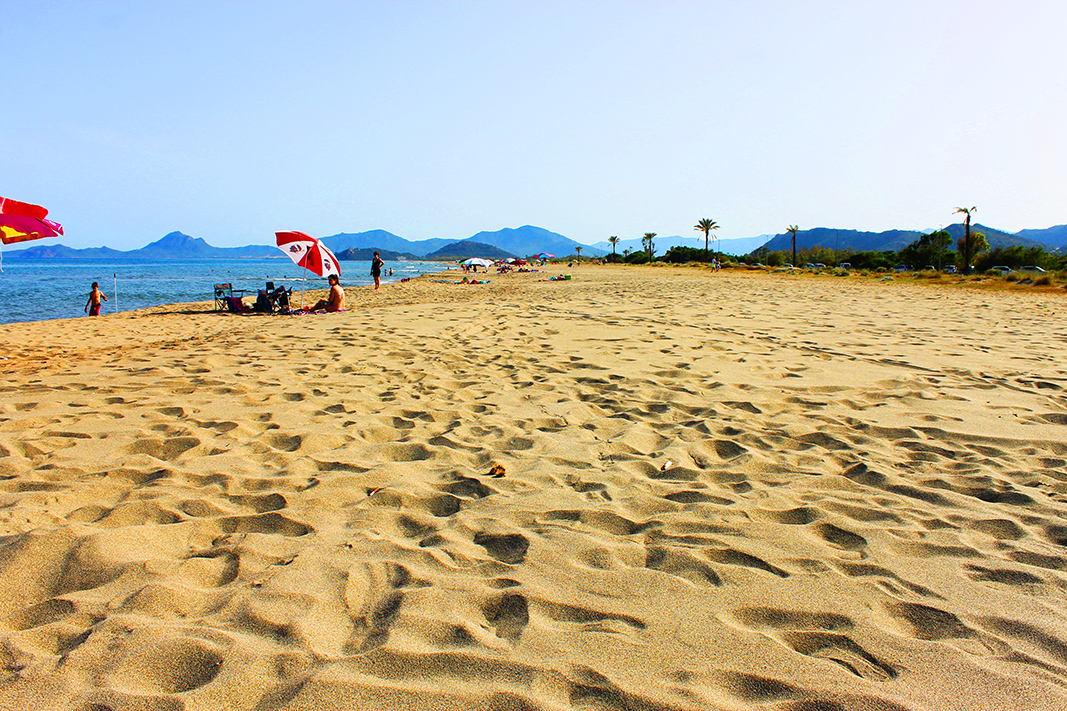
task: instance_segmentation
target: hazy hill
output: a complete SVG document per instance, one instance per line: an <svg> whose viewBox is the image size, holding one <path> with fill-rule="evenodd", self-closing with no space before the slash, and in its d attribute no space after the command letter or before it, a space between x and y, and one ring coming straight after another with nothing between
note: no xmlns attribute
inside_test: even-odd
<svg viewBox="0 0 1067 711"><path fill-rule="evenodd" d="M1035 240L1042 243L1061 248L1067 247L1067 225L1060 225L1042 229L1026 229L1022 230L1016 234L1020 237Z"/></svg>
<svg viewBox="0 0 1067 711"><path fill-rule="evenodd" d="M31 258L106 259L118 260L133 259L158 260L189 258L258 258L274 257L285 258L284 254L274 246L262 245L223 248L211 246L201 238L195 238L175 230L162 238L137 250L121 251L105 247L95 248L72 248L61 245L45 245L4 253L4 258Z"/></svg>
<svg viewBox="0 0 1067 711"><path fill-rule="evenodd" d="M436 251L425 256L430 260L456 260L479 257L495 260L503 259L509 257L516 257L516 255L489 244L477 242L470 239L449 244Z"/></svg>
<svg viewBox="0 0 1067 711"><path fill-rule="evenodd" d="M976 223L971 226L972 235L975 232L981 232L985 234L991 248L998 248L1018 245L1026 247L1041 247L1048 249L1050 245L1020 235L1016 233L1009 233ZM952 236L955 241L963 237L965 233L964 224L954 224L945 228Z"/></svg>
<svg viewBox="0 0 1067 711"><path fill-rule="evenodd" d="M36 245L28 248L17 250L3 250L3 259L90 259L113 260L127 258L126 252L105 247L83 248L73 248L60 244L54 245Z"/></svg>
<svg viewBox="0 0 1067 711"><path fill-rule="evenodd" d="M815 228L808 230L798 230L796 237L796 249L818 246L834 249L862 251L898 251L921 237L922 233L918 231L892 230L880 233L828 228ZM792 250L792 237L788 232L773 236L765 245L770 251Z"/></svg>
<svg viewBox="0 0 1067 711"><path fill-rule="evenodd" d="M435 238L419 241L411 241L384 230L377 229L358 233L342 233L322 238L323 243L336 254L348 249L376 249L380 251L388 250L397 253L404 253L421 257L457 240Z"/></svg>
<svg viewBox="0 0 1067 711"><path fill-rule="evenodd" d="M259 245L225 248L211 246L203 238L193 237L176 231L167 234L162 238L142 248L124 253L128 258L141 259L211 258L286 257L276 246Z"/></svg>
<svg viewBox="0 0 1067 711"><path fill-rule="evenodd" d="M334 253L340 261L372 261L375 250L379 252L379 256L384 260L389 261L395 261L400 259L407 260L417 260L422 257L409 253L402 253L384 249L366 248L358 249L351 248L338 252Z"/></svg>
<svg viewBox="0 0 1067 711"><path fill-rule="evenodd" d="M518 228L507 228L491 232L480 232L465 240L491 245L497 247L513 256L531 256L544 252L562 256L575 254L575 247L581 247L583 256L602 256L606 252L593 246L584 245L562 235L539 227L526 225Z"/></svg>
<svg viewBox="0 0 1067 711"><path fill-rule="evenodd" d="M797 232L796 243L797 249L818 246L833 249L860 251L899 251L920 238L924 233L912 230L892 230L879 233L827 228L814 228L809 230L801 230ZM1048 248L1049 245L1015 234L1005 232L976 223L971 226L972 232L984 232L992 248L1020 245L1028 247L1040 246ZM783 233L775 236L764 245L771 251L791 250L791 234ZM952 236L954 241L963 236L965 231L964 224L952 224L945 228Z"/></svg>

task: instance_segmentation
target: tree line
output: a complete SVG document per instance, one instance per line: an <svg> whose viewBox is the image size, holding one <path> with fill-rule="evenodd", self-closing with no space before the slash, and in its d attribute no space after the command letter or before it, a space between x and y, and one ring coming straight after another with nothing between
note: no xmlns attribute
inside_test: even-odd
<svg viewBox="0 0 1067 711"><path fill-rule="evenodd" d="M726 257L773 266L795 265L807 263L834 266L847 261L853 269L870 270L891 269L901 265L914 270L933 268L940 271L954 265L961 273L986 271L994 267L1020 268L1034 266L1050 271L1067 271L1067 255L1050 252L1041 247L1014 246L991 248L985 234L971 231L971 218L977 207L956 207L954 213L964 215L964 235L953 244L952 236L944 229L926 234L899 251L862 251L815 246L798 249L795 241L799 226L789 225L787 231L791 236L791 250L771 250L763 246L746 255L725 255L719 250L710 250L710 234L721 227L713 219L703 217L693 228L706 236L704 249L673 245L663 256L655 257L653 239L657 233L644 233L641 251L624 250L621 255L615 252L615 245L620 241L616 235L608 239L614 251L605 257L605 261L641 264L657 261L674 263L722 261Z"/></svg>

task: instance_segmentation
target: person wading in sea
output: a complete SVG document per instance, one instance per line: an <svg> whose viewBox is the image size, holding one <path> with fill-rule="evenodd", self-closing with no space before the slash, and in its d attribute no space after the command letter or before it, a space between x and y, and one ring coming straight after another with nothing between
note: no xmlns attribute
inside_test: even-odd
<svg viewBox="0 0 1067 711"><path fill-rule="evenodd" d="M93 282L91 288L87 303L85 307L85 312L92 316L99 316L101 307L101 299L107 302L107 296L99 289L98 282Z"/></svg>

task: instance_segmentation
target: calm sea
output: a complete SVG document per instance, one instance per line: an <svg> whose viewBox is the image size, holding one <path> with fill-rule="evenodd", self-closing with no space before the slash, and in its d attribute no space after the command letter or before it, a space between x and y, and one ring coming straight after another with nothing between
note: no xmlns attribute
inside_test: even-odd
<svg viewBox="0 0 1067 711"><path fill-rule="evenodd" d="M68 260L60 259L5 259L0 277L0 324L85 316L84 308L93 282L98 282L108 301L103 304L101 315L174 303L213 301L213 283L227 282L253 295L270 280L277 286L294 287L294 301L303 283L304 270L284 258L219 260L194 259L147 261ZM451 265L434 262L397 262L386 263L386 270L393 269L392 276L382 276L383 286L404 278L442 271ZM341 261L341 284L346 287L372 284L369 261ZM327 289L327 281L309 273L305 289Z"/></svg>

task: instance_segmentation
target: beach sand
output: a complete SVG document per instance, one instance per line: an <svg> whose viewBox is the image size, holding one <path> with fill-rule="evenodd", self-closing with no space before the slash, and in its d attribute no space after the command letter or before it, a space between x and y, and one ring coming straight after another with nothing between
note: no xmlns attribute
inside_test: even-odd
<svg viewBox="0 0 1067 711"><path fill-rule="evenodd" d="M580 266L570 282L543 282L544 274L497 276L481 287L439 283L441 274L373 291L350 288L347 313L299 317L211 314L209 304L0 328L0 700L1 709L490 709L494 711L732 709L799 710L1067 709L1067 327L1063 295L1000 293L867 281L654 268Z"/></svg>

